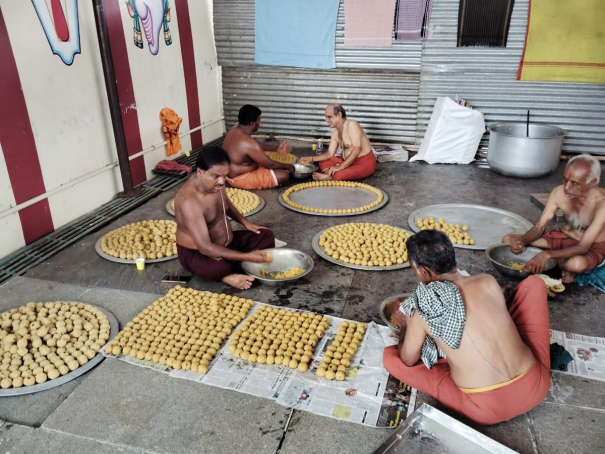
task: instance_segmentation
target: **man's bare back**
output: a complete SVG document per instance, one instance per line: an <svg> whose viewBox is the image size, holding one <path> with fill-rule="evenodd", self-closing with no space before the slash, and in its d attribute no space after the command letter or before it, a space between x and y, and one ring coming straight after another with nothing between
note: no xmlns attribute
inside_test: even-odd
<svg viewBox="0 0 605 454"><path fill-rule="evenodd" d="M435 281L449 281L458 287L464 304L466 320L458 349L452 349L441 340L433 336L426 321L415 311L411 318L400 312L394 314L400 326L406 326L405 335L400 340L399 346L401 358L408 366L413 366L420 356L425 337L430 335L446 355L452 379L459 388L482 388L505 382L529 370L534 360L534 355L528 346L524 344L514 323L507 309L503 294L497 282L492 276L486 274L469 277L462 276L456 269L435 279ZM498 370L502 375L498 374L494 369Z"/></svg>
<svg viewBox="0 0 605 454"><path fill-rule="evenodd" d="M437 399L448 407L481 424L493 424L508 420L533 408L544 398L550 386L549 330L546 291L543 281L531 275L511 292L507 302L496 280L491 275L464 276L457 268L454 247L443 232L427 230L411 235L406 244L411 268L421 285L393 314L402 330L397 348L386 347L382 362L389 372L403 382ZM445 360L437 360L437 350L428 339L433 339L446 356Z"/></svg>
<svg viewBox="0 0 605 454"><path fill-rule="evenodd" d="M464 277L454 282L461 294L466 312L466 321L461 340L460 347L455 351L438 339L434 340L446 354L454 382L461 388L480 388L507 381L507 379L498 374L487 364L486 360L494 367L511 379L528 370L533 364L534 356L529 347L524 344L513 321L508 313L503 294L496 280L491 275L479 275L470 277Z"/></svg>
<svg viewBox="0 0 605 454"><path fill-rule="evenodd" d="M254 151L263 150L257 142L244 132L236 125L230 129L225 138L223 143L223 147L227 152L231 161L229 173L229 177L233 178L240 175L257 169L260 165L250 156Z"/></svg>
<svg viewBox="0 0 605 454"><path fill-rule="evenodd" d="M259 129L261 122L260 110L254 106L247 105L240 108L239 123L228 131L223 142L223 147L228 154L231 162L228 176L231 180L256 170L261 166L273 172L275 180L280 184L288 180L290 175L295 170L292 165L274 161L267 156L265 152L271 150L286 154L290 149L285 142L280 143L277 147L262 145L250 136Z"/></svg>

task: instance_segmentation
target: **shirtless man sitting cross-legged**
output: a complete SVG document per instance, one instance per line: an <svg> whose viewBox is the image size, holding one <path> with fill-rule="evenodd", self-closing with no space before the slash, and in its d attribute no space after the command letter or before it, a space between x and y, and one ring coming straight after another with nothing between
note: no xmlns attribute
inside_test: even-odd
<svg viewBox="0 0 605 454"><path fill-rule="evenodd" d="M318 162L321 172L313 172L313 179L317 181L326 181L333 180L337 181L352 180L357 180L368 177L374 173L376 165L376 159L369 140L366 134L359 123L346 117L346 112L343 106L339 104L329 104L325 110L325 117L329 127L334 129L329 146L327 151L319 155L302 157L299 162L304 165L313 162ZM342 157L336 156L337 149L342 149Z"/></svg>
<svg viewBox="0 0 605 454"><path fill-rule="evenodd" d="M546 287L541 279L531 276L521 282L506 301L498 282L490 275L463 276L457 269L454 247L443 232L427 230L411 236L407 242L410 265L420 283L410 298L406 299L393 314L401 330L399 345L385 348L383 359L384 366L394 376L403 382L435 398L446 406L459 412L479 424L493 424L508 420L530 410L541 402L550 389L550 334Z"/></svg>
<svg viewBox="0 0 605 454"><path fill-rule="evenodd" d="M177 226L176 238L179 261L183 267L203 280L212 281L220 281L239 289L249 289L254 278L238 272L239 262L244 261L259 263L269 263L273 258L260 250L275 247L274 236L270 230L251 223L233 206L225 192L225 182L229 167L229 159L225 151L219 147L210 147L200 152L196 163L197 167L196 174L186 182L176 195L174 202L174 208ZM244 226L247 230L233 231L227 216Z"/></svg>
<svg viewBox="0 0 605 454"><path fill-rule="evenodd" d="M568 163L564 172L564 184L557 187L552 191L538 223L523 235L506 235L503 239L503 243L510 243L510 250L517 254L521 253L528 244L545 250L527 262L526 268L536 273L541 273L549 259L556 259L562 271L562 282L572 282L577 274L592 270L602 262L605 256L605 190L598 186L601 170L599 162L587 153L572 158ZM562 229L545 232L548 225L559 209L564 211L566 222Z"/></svg>
<svg viewBox="0 0 605 454"><path fill-rule="evenodd" d="M280 153L287 153L291 150L284 141L280 143L277 148L259 143L250 136L260 128L262 110L252 105L244 105L240 110L238 116L238 125L233 126L228 132L223 142L223 147L228 154L231 162L227 180L232 187L243 189L263 189L276 187L288 180L290 176L296 169L290 164L276 162L268 157L264 151L276 151Z"/></svg>

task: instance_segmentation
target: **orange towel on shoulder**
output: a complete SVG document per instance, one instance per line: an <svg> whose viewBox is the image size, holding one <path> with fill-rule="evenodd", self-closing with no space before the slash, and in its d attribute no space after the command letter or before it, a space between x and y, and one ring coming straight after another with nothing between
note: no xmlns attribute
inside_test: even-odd
<svg viewBox="0 0 605 454"><path fill-rule="evenodd" d="M182 148L179 135L179 130L182 120L174 111L168 108L163 108L160 113L160 119L162 122L162 127L167 143L167 157L175 154Z"/></svg>

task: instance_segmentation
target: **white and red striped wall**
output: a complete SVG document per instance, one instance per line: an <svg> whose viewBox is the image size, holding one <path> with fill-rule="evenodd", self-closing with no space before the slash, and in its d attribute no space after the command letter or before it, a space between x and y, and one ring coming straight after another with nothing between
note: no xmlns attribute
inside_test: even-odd
<svg viewBox="0 0 605 454"><path fill-rule="evenodd" d="M122 189L100 57L92 4L91 0L0 0L0 218L0 258L33 241L108 201ZM180 133L199 128L182 138L183 151L195 148L205 142L220 136L223 132L221 76L214 43L211 0L169 0L169 26L172 43L166 46L162 29L159 34L159 46L155 55L151 52L141 23L143 48L136 46L133 39L133 21L126 0L104 0L105 9L129 156L138 155L130 161L135 186L145 182L158 161L167 158L159 115L161 108L170 107L183 119ZM78 16L80 49L69 65L53 52L34 3L39 8L46 8L58 37L74 39L74 22L69 20L75 2ZM135 0L153 3L158 0Z"/></svg>

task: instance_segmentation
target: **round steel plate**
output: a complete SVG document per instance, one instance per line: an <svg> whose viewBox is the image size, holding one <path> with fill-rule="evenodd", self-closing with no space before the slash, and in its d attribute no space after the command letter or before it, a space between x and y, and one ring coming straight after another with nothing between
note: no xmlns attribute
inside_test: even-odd
<svg viewBox="0 0 605 454"><path fill-rule="evenodd" d="M243 215L247 217L251 216L261 211L265 206L265 200L261 197L257 195L260 201L259 205L253 210ZM167 212L173 216L175 216L174 210L172 209L171 205L174 199L172 199L166 204L166 208Z"/></svg>
<svg viewBox="0 0 605 454"><path fill-rule="evenodd" d="M256 263L244 261L241 264L242 270L247 274L252 276L257 280L270 285L279 284L289 284L305 276L311 272L314 266L314 261L309 255L301 251L289 248L272 248L262 250L274 256L272 263ZM263 269L268 273L275 272L283 272L295 266L305 270L302 274L293 277L282 279L275 279L261 273Z"/></svg>
<svg viewBox="0 0 605 454"><path fill-rule="evenodd" d="M503 210L486 206L469 204L440 204L424 207L416 210L409 215L408 224L416 233L420 231L416 224L417 217L426 218L432 216L436 219L442 218L449 224L461 224L469 226L468 234L475 240L475 245L461 245L455 244L453 247L477 250L484 250L491 245L501 243L504 236L508 234L523 234L534 225L519 215Z"/></svg>
<svg viewBox="0 0 605 454"><path fill-rule="evenodd" d="M388 266L365 266L348 263L335 259L327 254L319 244L319 238L328 228L319 232L313 237L312 244L312 248L318 255L326 260L338 265L354 269L370 271L385 271L401 269L409 267L409 262ZM395 227L407 232L411 235L414 234L406 229Z"/></svg>
<svg viewBox="0 0 605 454"><path fill-rule="evenodd" d="M123 264L134 264L136 263L135 259L123 259L114 257L102 251L101 246L102 241L104 236L99 239L95 245L95 249L98 254L103 258L110 261ZM178 258L178 255L172 255L174 256L165 257L157 259L145 259L146 264L162 262L172 260Z"/></svg>
<svg viewBox="0 0 605 454"><path fill-rule="evenodd" d="M57 387L66 383L84 374L90 370L103 360L103 354L99 351L94 357L85 364L77 369L55 379L47 381L43 383L30 386L17 388L0 389L0 397L24 395L43 391ZM118 322L114 315L106 309L90 304L90 306L94 307L102 312L108 318L110 325L110 337L107 344L116 336L119 331L119 327Z"/></svg>
<svg viewBox="0 0 605 454"><path fill-rule="evenodd" d="M290 200L294 203L313 208L326 209L341 209L358 208L370 204L376 200L376 194L360 187L355 188L334 186L322 186L318 187L314 187L295 192L290 195ZM321 213L311 212L295 208L285 203L283 199L283 192L279 197L279 203L288 209L309 215L334 217L363 215L382 208L388 201L388 196L383 190L379 189L383 196L383 201L376 206L363 212L338 214L334 213Z"/></svg>

